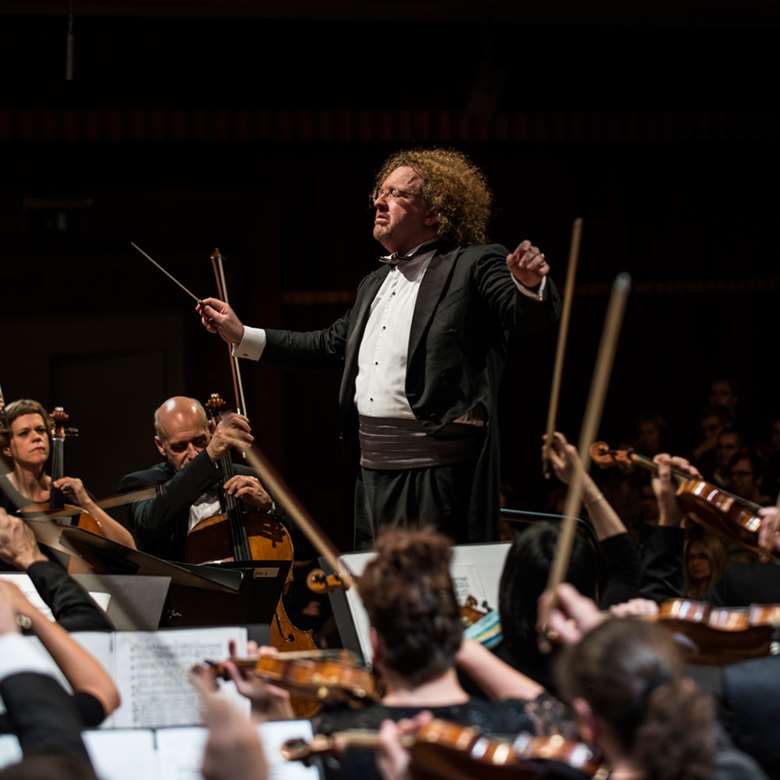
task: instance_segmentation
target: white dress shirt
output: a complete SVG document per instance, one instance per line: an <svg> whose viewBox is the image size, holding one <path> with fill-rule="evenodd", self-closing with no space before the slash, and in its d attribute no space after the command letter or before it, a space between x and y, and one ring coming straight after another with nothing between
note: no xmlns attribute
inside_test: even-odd
<svg viewBox="0 0 780 780"><path fill-rule="evenodd" d="M407 360L410 330L419 288L429 264L436 251L436 247L406 260L393 255L379 258L392 266L372 302L369 316L359 347L355 399L358 412L361 416L407 419L415 418L405 393ZM259 360L267 343L265 329L245 327L242 341L232 349L239 358ZM546 276L537 290L529 290L512 276L515 285L524 296L540 301L545 298ZM419 245L406 254L413 255L424 245Z"/></svg>

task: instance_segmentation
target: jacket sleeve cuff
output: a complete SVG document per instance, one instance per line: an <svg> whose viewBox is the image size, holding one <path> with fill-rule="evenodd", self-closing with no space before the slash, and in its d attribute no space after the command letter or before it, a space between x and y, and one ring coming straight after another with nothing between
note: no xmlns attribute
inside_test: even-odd
<svg viewBox="0 0 780 780"><path fill-rule="evenodd" d="M519 292L528 297L534 300L542 301L546 299L546 287L547 277L545 276L538 287L534 290L528 288L522 284L510 273L513 281Z"/></svg>
<svg viewBox="0 0 780 780"><path fill-rule="evenodd" d="M264 329L248 327L244 326L244 334L240 343L232 347L232 354L237 357L254 360L259 360L265 348L266 342L266 333Z"/></svg>

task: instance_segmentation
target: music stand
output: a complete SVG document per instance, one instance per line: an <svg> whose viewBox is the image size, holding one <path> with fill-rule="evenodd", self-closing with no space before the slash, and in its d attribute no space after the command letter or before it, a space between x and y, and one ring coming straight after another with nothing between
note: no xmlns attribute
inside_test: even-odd
<svg viewBox="0 0 780 780"><path fill-rule="evenodd" d="M264 624L270 623L283 590L290 565L288 561L253 561L250 569L244 562L223 564L219 566L190 564L168 561L112 541L82 529L63 528L61 535L67 546L95 568L117 574L171 578L168 593L160 620L160 627L197 627L259 623ZM124 594L116 591L113 596L121 600Z"/></svg>

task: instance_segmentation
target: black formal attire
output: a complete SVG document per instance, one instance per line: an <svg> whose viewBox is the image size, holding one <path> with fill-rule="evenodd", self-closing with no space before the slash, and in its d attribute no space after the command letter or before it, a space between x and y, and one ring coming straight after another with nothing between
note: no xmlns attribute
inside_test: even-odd
<svg viewBox="0 0 780 780"><path fill-rule="evenodd" d="M19 740L25 758L41 754L65 756L83 763L85 767L85 777L89 777L92 770L90 760L81 737L83 724L73 700L53 677L37 672L21 672L7 676L0 681L0 694L7 710L7 718Z"/></svg>
<svg viewBox="0 0 780 780"><path fill-rule="evenodd" d="M205 450L178 472L167 461L124 476L119 484L118 493L125 493L152 486L161 488L160 494L153 498L137 502L130 505L126 523L140 550L168 560L181 561L184 556L184 547L189 527L190 506L203 494L213 490L221 484L222 473L218 465L210 460ZM235 474L256 476L252 470L240 464L233 464Z"/></svg>
<svg viewBox="0 0 780 780"><path fill-rule="evenodd" d="M543 301L533 300L519 291L506 265L507 249L497 244L453 248L439 245L420 283L409 334L405 386L408 403L426 435L434 438L452 435L452 424L464 417L475 419L483 426L471 434L478 437L471 462L424 469L401 469L390 475L364 468L356 490L356 523L371 527L388 522L413 522L445 517L446 529L460 541L487 541L498 537L499 505L499 455L498 396L512 332L529 332L554 323L559 315L560 303L556 288L548 277ZM262 357L280 363L324 361L344 364L338 400L341 431L354 431L357 420L355 398L359 349L374 299L390 269L386 263L360 281L353 307L330 327L310 333L268 329ZM385 514L374 517L376 492L382 492Z"/></svg>

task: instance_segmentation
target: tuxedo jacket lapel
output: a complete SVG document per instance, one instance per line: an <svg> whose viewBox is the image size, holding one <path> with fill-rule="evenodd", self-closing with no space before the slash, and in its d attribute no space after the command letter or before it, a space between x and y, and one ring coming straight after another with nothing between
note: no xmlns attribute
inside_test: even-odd
<svg viewBox="0 0 780 780"><path fill-rule="evenodd" d="M410 331L407 366L411 365L413 356L420 343L421 339L441 297L445 286L451 274L455 260L461 250L455 249L447 253L434 255L423 277L417 297Z"/></svg>

